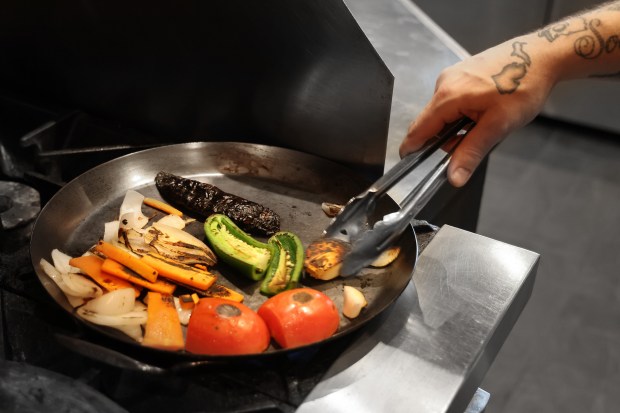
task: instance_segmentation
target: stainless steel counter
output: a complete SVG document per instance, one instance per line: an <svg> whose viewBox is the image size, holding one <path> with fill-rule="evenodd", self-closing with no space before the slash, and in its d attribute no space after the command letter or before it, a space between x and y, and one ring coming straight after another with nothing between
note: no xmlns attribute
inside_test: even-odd
<svg viewBox="0 0 620 413"><path fill-rule="evenodd" d="M309 395L298 411L303 412L450 412L481 411L489 394L477 390L482 379L529 298L532 290L539 258L538 254L450 226L443 226L420 256L410 284L392 308L378 320L374 321L330 369L322 381ZM395 77L395 84L386 159L386 169L398 161L398 147L410 122L431 96L436 78L441 70L466 55L465 51L440 29L412 3L405 0L346 0L348 7ZM420 168L390 193L396 200L401 200L411 186L423 176L426 168ZM428 168L438 159L430 158Z"/></svg>
<svg viewBox="0 0 620 413"><path fill-rule="evenodd" d="M372 324L352 346L331 368L324 379L310 394L298 412L464 412L472 399L481 381L530 296L533 287L539 256L535 253L449 226L443 226L420 256L411 283L388 313Z"/></svg>

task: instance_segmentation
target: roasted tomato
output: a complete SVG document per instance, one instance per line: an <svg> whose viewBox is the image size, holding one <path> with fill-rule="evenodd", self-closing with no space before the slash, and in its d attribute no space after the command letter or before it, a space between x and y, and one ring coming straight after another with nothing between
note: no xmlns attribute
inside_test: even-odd
<svg viewBox="0 0 620 413"><path fill-rule="evenodd" d="M202 298L195 307L188 325L186 339L186 350L191 353L215 355L235 355L261 353L266 350L270 342L269 331L264 321L251 309L243 304L229 300L218 298Z"/></svg>
<svg viewBox="0 0 620 413"><path fill-rule="evenodd" d="M310 288L298 288L279 293L265 301L258 311L258 315L264 319L268 326L272 337L282 348L289 348L301 346L321 341L331 336L337 331L339 324L339 313L331 299L323 293Z"/></svg>

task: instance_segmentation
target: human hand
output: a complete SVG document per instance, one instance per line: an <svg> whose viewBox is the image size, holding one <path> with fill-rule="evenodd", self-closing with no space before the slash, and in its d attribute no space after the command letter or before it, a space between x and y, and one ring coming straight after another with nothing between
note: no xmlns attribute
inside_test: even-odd
<svg viewBox="0 0 620 413"><path fill-rule="evenodd" d="M429 139L440 131L446 124L457 120L465 116L476 122L476 126L467 135L455 151L448 169L448 179L453 186L460 187L466 183L476 168L491 149L512 131L530 122L540 111L556 80L549 64L545 65L545 56L528 47L528 42L520 40L512 40L476 55L444 70L437 79L435 93L430 101L410 127L407 135L400 146L400 155L403 156L418 149ZM532 55L536 55L535 66L532 65Z"/></svg>

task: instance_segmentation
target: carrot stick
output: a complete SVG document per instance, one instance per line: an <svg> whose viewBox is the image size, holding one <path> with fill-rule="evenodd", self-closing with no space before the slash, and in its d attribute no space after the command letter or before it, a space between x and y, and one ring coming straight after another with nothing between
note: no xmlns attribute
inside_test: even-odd
<svg viewBox="0 0 620 413"><path fill-rule="evenodd" d="M181 217L183 214L181 211L173 207L172 206L161 201L153 198L145 197L143 203L151 207L159 210L163 212Z"/></svg>
<svg viewBox="0 0 620 413"><path fill-rule="evenodd" d="M174 304L173 297L168 294L162 294L155 292L148 292L147 316L148 316L146 325L144 338L142 344L146 346L173 351L184 349L184 340L180 322L177 311Z"/></svg>
<svg viewBox="0 0 620 413"><path fill-rule="evenodd" d="M147 280L153 283L157 280L158 272L152 267L146 263L138 256L124 249L100 240L96 246L96 250L104 255L108 258L110 258L124 265L137 273Z"/></svg>
<svg viewBox="0 0 620 413"><path fill-rule="evenodd" d="M203 297L215 297L222 298L234 301L241 303L244 299L243 295L235 291L220 284L215 283L211 287L206 290L199 290L195 289L196 293Z"/></svg>
<svg viewBox="0 0 620 413"><path fill-rule="evenodd" d="M77 257L70 260L69 264L74 267L79 268L81 272L92 278L95 282L108 291L112 291L125 288L134 288L136 297L140 296L141 288L125 280L102 271L103 259L95 255L87 255L85 256Z"/></svg>
<svg viewBox="0 0 620 413"><path fill-rule="evenodd" d="M113 275L129 282L146 288L153 291L165 294L171 294L176 290L176 285L170 283L159 279L154 284L146 280L129 268L116 261L109 258L106 258L103 263L102 267L102 271Z"/></svg>
<svg viewBox="0 0 620 413"><path fill-rule="evenodd" d="M149 265L157 270L161 276L182 284L200 289L201 290L205 290L215 283L216 278L213 274L193 268L193 267L168 260L161 256L156 254L149 253L142 256L142 260Z"/></svg>

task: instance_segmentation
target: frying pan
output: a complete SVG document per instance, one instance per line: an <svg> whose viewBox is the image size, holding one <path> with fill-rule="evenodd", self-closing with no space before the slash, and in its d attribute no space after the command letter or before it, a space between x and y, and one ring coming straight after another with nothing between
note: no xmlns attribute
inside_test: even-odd
<svg viewBox="0 0 620 413"><path fill-rule="evenodd" d="M103 234L103 223L117 219L120 205L127 190L133 189L148 197L161 198L154 184L155 175L162 170L181 176L211 183L224 191L238 195L273 209L281 218L281 230L296 232L305 246L320 236L331 220L322 210L321 202L329 202L343 204L367 187L370 183L357 173L336 163L304 153L282 148L255 144L228 142L200 142L159 147L130 154L97 166L74 179L58 191L42 210L34 225L31 241L31 259L38 278L53 300L65 310L73 315L73 310L60 289L45 274L39 266L40 258L50 261L50 253L55 247L72 256L79 256L95 244ZM341 278L326 282L304 276L302 284L327 293L341 312L343 301L343 285L352 285L362 290L368 302L367 306L357 318L351 320L342 316L338 332L325 342L347 335L377 317L395 301L409 283L417 259L418 247L413 227L409 227L400 239L401 254L390 266L381 269L365 268L357 277ZM244 303L255 310L267 299L259 291L259 283L243 279L222 264L217 264L213 270L220 275L218 281L245 294ZM78 322L116 342L139 348L139 352L153 352L162 356L169 356L168 351L146 348L117 330L92 324L75 316ZM214 356L175 352L174 355L186 360L216 360L225 361L239 356ZM398 205L390 197L384 197L375 210L378 217L398 209ZM185 228L200 239L205 239L201 221L197 221ZM258 357L289 352L272 345L266 352L249 357Z"/></svg>

